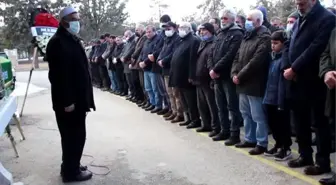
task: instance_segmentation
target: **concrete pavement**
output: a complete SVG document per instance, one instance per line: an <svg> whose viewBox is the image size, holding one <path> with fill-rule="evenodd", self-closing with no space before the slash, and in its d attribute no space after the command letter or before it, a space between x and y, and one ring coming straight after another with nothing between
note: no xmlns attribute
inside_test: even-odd
<svg viewBox="0 0 336 185"><path fill-rule="evenodd" d="M90 181L73 184L94 185L234 185L298 185L317 184L317 178L310 178L302 175L302 169L296 171L287 168L284 163L277 163L270 159L262 157L250 157L245 150L238 150L231 147L226 147L221 143L212 142L209 138L165 121L157 115L153 115L140 109L133 104L126 101L121 98L99 90L95 89L96 112L89 113L87 120L87 142L83 159L83 165L105 165L111 170L89 166L93 172L102 174L109 173L105 176L97 175ZM13 174L16 179L28 185L62 185L59 175L59 167L61 158L59 133L51 106L50 89L46 71L35 71L31 82L40 90L31 89L22 120L27 140L22 142L18 142L18 148L21 158L15 159L10 143L6 137L0 138L0 160ZM27 72L17 73L18 82L27 82ZM19 138L17 130L13 127L14 135ZM18 95L23 94L17 91Z"/></svg>

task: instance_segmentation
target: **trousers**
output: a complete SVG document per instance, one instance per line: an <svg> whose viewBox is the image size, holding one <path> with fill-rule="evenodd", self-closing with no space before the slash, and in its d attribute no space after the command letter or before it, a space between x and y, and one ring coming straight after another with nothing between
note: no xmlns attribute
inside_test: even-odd
<svg viewBox="0 0 336 185"><path fill-rule="evenodd" d="M72 176L77 174L80 166L80 162L85 144L86 136L86 112L76 108L73 112L68 113L63 111L55 111L56 119L59 130L61 136L62 156L62 170L66 176L67 175Z"/></svg>

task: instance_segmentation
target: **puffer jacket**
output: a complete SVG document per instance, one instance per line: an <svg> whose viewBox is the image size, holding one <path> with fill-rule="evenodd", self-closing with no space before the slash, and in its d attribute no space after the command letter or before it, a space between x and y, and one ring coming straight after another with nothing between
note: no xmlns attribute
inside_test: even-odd
<svg viewBox="0 0 336 185"><path fill-rule="evenodd" d="M269 61L271 60L271 43L270 32L266 27L262 26L255 29L251 32L246 32L246 33L233 63L231 73L231 77L237 76L239 80L240 84L237 85L237 92L240 93L252 96L263 97L265 92L266 84L267 80L268 72Z"/></svg>
<svg viewBox="0 0 336 185"><path fill-rule="evenodd" d="M235 24L232 24L232 26L225 29L221 29L217 32L217 36L212 47L211 52L208 63L208 66L218 74L220 74L220 79L222 79L226 80L230 79L230 74L232 66L233 61L239 48L244 35L244 30Z"/></svg>
<svg viewBox="0 0 336 185"><path fill-rule="evenodd" d="M163 70L163 75L168 76L169 74L170 68L170 64L172 56L174 51L177 46L177 42L178 44L180 39L179 37L176 32L175 34L174 32L173 36L169 37L166 37L164 40L164 44L162 49L159 55L157 62L161 60L162 60L162 66L163 64L162 72Z"/></svg>

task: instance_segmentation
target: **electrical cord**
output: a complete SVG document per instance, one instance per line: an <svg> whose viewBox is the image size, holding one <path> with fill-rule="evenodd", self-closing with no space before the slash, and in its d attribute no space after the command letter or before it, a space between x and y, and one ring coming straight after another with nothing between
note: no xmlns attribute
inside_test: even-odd
<svg viewBox="0 0 336 185"><path fill-rule="evenodd" d="M105 165L100 165L94 164L95 159L94 156L86 154L84 154L81 156L90 158L92 159L91 162L87 165L91 167L104 169L107 171L104 173L97 173L93 171L88 169L92 174L102 176L106 176L111 173L112 170L107 166ZM58 129L52 128L45 128L38 126L37 127L38 129L48 131L58 131Z"/></svg>

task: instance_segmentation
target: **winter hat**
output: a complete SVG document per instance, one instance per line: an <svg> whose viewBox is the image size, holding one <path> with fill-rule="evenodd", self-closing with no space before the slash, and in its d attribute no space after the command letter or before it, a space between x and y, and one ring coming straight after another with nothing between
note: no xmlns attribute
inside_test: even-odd
<svg viewBox="0 0 336 185"><path fill-rule="evenodd" d="M288 17L289 18L293 18L298 19L299 17L299 15L297 11L295 11L291 13Z"/></svg>
<svg viewBox="0 0 336 185"><path fill-rule="evenodd" d="M195 23L191 23L191 26L194 33L198 32L197 31L197 25Z"/></svg>
<svg viewBox="0 0 336 185"><path fill-rule="evenodd" d="M212 34L215 34L215 30L213 25L210 23L205 23L203 24L198 28L203 29L204 29L208 31Z"/></svg>
<svg viewBox="0 0 336 185"><path fill-rule="evenodd" d="M260 6L256 8L261 11L263 14L264 20L267 20L267 10L264 6Z"/></svg>
<svg viewBox="0 0 336 185"><path fill-rule="evenodd" d="M59 14L60 19L62 19L67 16L74 13L78 13L77 12L73 7L67 7L63 9L62 9Z"/></svg>

